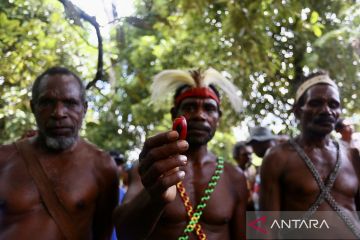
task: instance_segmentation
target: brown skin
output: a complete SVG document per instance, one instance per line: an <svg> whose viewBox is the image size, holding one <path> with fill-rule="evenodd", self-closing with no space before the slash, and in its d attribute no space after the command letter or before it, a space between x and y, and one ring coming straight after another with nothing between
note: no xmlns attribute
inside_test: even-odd
<svg viewBox="0 0 360 240"><path fill-rule="evenodd" d="M119 237L130 239L176 239L182 234L188 220L185 209L179 194L165 197L163 193L170 187L182 180L193 206L198 204L216 167L216 156L207 150L207 143L215 133L221 113L215 101L211 99L188 98L183 100L177 109L172 109L172 115L173 119L181 115L186 117L188 124L188 132L187 141L178 140L178 133L174 131L159 134L146 140L140 159L139 171L142 183L130 181L128 193L125 198L125 204L119 207L115 214L115 221ZM225 163L224 171L206 207L200 220L201 225L208 239L245 239L245 212L248 192L246 186L245 178L242 172L229 164ZM191 234L189 239L197 239L196 234ZM177 167L180 168L176 171L170 171Z"/></svg>
<svg viewBox="0 0 360 240"><path fill-rule="evenodd" d="M252 161L252 156L253 150L251 146L247 145L248 146L240 147L234 157L234 158L238 165L242 170L245 170L246 166Z"/></svg>
<svg viewBox="0 0 360 240"><path fill-rule="evenodd" d="M261 210L266 211L306 211L316 199L319 193L319 188L314 178L307 167L304 162L289 143L284 143L274 147L264 159L261 169L261 179L260 202ZM302 148L314 164L324 183L334 167L336 160L336 148L330 137L330 135L341 112L340 99L338 90L330 85L319 84L313 86L307 90L305 97L305 104L294 108L296 117L300 120L301 134L295 140ZM341 144L341 159L342 161L338 176L332 189L331 194L341 207L347 212L357 210L358 203L355 199L359 189L360 161L358 152ZM347 237L353 237L347 228L340 222L334 222L335 229L331 236L333 238L343 239ZM327 202L323 202L318 209L320 211L334 211ZM353 214L354 220L359 218ZM334 219L329 219L328 224Z"/></svg>
<svg viewBox="0 0 360 240"><path fill-rule="evenodd" d="M353 127L350 125L344 125L344 127L339 131L341 135L341 139L346 142L350 144L352 140L352 135L354 131Z"/></svg>
<svg viewBox="0 0 360 240"><path fill-rule="evenodd" d="M241 168L244 172L245 178L246 176L247 187L249 191L249 194L247 206L247 211L254 211L254 203L251 196L251 192L253 191L255 182L255 176L249 174L249 166L251 167L252 158L253 150L251 146L249 145L239 146L233 157L237 163L239 168Z"/></svg>
<svg viewBox="0 0 360 240"><path fill-rule="evenodd" d="M267 151L267 150L276 145L276 140L274 139L270 139L272 140L261 141L257 141L255 140L251 141L250 145L252 146L254 152L258 157L263 158L265 155Z"/></svg>
<svg viewBox="0 0 360 240"><path fill-rule="evenodd" d="M77 228L81 235L81 239L109 239L112 230L111 215L117 203L117 195L118 187L116 168L115 164L107 154L91 144L77 137L78 131L86 111L86 103L81 102L79 86L74 77L70 75L45 76L41 83L39 101L32 101L31 105L38 124L39 134L34 137L24 140L29 142L51 182L58 196L77 224ZM30 235L32 239L65 239L58 227L41 202L39 193L19 153L13 145L7 145L0 148L0 239L28 239ZM50 149L45 142L45 135L50 135L54 138L74 136L76 140L71 146L63 150Z"/></svg>

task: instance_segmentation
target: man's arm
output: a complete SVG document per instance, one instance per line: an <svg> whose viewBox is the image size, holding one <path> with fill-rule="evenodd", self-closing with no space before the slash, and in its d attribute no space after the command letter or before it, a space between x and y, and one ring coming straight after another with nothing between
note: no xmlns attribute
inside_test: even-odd
<svg viewBox="0 0 360 240"><path fill-rule="evenodd" d="M107 154L103 153L103 156L99 156L101 164L98 164L96 171L99 171L99 175L101 176L99 180L99 191L100 193L96 201L96 206L93 223L93 239L110 239L113 227L112 220L112 214L118 202L119 180L115 163Z"/></svg>
<svg viewBox="0 0 360 240"><path fill-rule="evenodd" d="M260 168L260 211L280 211L281 207L280 197L281 193L280 188L280 184L281 168L279 165L280 163L278 154L271 151L263 160L262 164Z"/></svg>
<svg viewBox="0 0 360 240"><path fill-rule="evenodd" d="M133 181L133 176L129 178L129 187L123 203L115 211L113 216L118 238L130 240L135 239L146 239L151 233L155 227L167 203L173 201L176 195L172 196L165 196L164 194L170 187L184 179L184 173L177 168L186 165L186 157L180 154L186 151L188 147L187 141L178 140L179 135L175 130L170 132L162 133L146 140L140 157L138 170L142 185L141 187L138 180Z"/></svg>
<svg viewBox="0 0 360 240"><path fill-rule="evenodd" d="M359 185L360 183L360 153L358 149L356 148L352 148L351 147L350 152L352 163L353 164L357 177ZM360 190L359 188L356 194L355 199L356 211L360 212Z"/></svg>
<svg viewBox="0 0 360 240"><path fill-rule="evenodd" d="M231 222L230 231L231 235L231 239L239 240L242 239L246 239L246 208L248 200L249 193L247 187L245 175L243 173L241 169L237 169L236 171L236 175L234 181L235 184L236 182L236 192L238 193L237 197L236 206L233 214L234 218Z"/></svg>
<svg viewBox="0 0 360 240"><path fill-rule="evenodd" d="M284 162L284 151L282 148L283 144L270 150L269 154L267 154L263 160L260 170L260 197L259 201L260 205L260 211L272 211L271 216L276 218L280 216L281 206L281 184L280 180L285 163ZM273 231L272 236L276 238L277 233Z"/></svg>

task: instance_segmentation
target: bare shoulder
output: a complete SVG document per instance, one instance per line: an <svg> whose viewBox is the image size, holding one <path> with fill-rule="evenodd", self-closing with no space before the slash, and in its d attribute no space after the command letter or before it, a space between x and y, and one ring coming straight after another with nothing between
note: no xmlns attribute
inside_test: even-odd
<svg viewBox="0 0 360 240"><path fill-rule="evenodd" d="M93 163L97 171L97 172L101 172L102 175L109 175L109 177L112 177L117 176L117 170L115 162L107 152L101 149L95 145L94 144L82 139L81 142L82 150L85 154L84 159L89 162L90 161Z"/></svg>
<svg viewBox="0 0 360 240"><path fill-rule="evenodd" d="M0 165L4 164L10 159L17 153L17 151L14 144L9 144L5 145L0 145Z"/></svg>
<svg viewBox="0 0 360 240"><path fill-rule="evenodd" d="M12 143L13 144L0 145L0 154L1 158L5 157L10 154L16 152L16 148L14 144Z"/></svg>
<svg viewBox="0 0 360 240"><path fill-rule="evenodd" d="M245 176L243 170L239 168L231 164L232 163L225 162L224 165L224 172L229 176L232 181L244 181L245 183Z"/></svg>
<svg viewBox="0 0 360 240"><path fill-rule="evenodd" d="M87 156L88 157L89 157L100 164L105 164L114 163L114 165L115 165L114 161L113 161L108 153L102 149L98 147L92 143L88 141L82 139L81 145L83 148L83 152L85 152Z"/></svg>
<svg viewBox="0 0 360 240"><path fill-rule="evenodd" d="M230 181L228 181L233 193L241 200L242 199L246 199L248 192L247 194L247 190L246 179L244 173L241 169L225 161L224 166L224 174L226 174L226 178Z"/></svg>
<svg viewBox="0 0 360 240"><path fill-rule="evenodd" d="M270 150L265 156L262 163L260 170L261 173L267 173L266 176L280 175L289 163L290 163L289 159L293 156L294 156L294 150L289 141L282 143L271 148ZM265 174L260 174L263 175Z"/></svg>
<svg viewBox="0 0 360 240"><path fill-rule="evenodd" d="M264 157L262 165L284 165L286 164L288 160L290 155L294 153L294 149L293 148L289 142L285 142L271 148L268 153Z"/></svg>

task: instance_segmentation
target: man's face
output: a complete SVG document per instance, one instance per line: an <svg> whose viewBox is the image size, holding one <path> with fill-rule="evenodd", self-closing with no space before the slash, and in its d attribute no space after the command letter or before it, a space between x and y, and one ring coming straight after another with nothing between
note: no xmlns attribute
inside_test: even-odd
<svg viewBox="0 0 360 240"><path fill-rule="evenodd" d="M303 131L309 131L317 134L326 135L330 133L333 130L341 112L341 108L340 99L339 93L337 89L329 85L323 84L318 84L320 85L315 85L308 89L306 93L304 105L301 107L297 114Z"/></svg>
<svg viewBox="0 0 360 240"><path fill-rule="evenodd" d="M251 143L251 145L255 153L258 157L263 158L265 155L268 149L276 145L276 143L275 139L270 139L272 140L259 141L253 140Z"/></svg>
<svg viewBox="0 0 360 240"><path fill-rule="evenodd" d="M239 167L244 170L247 166L252 160L252 155L253 151L251 146L244 146L239 148L236 156L235 157L236 162L237 162Z"/></svg>
<svg viewBox="0 0 360 240"><path fill-rule="evenodd" d="M352 135L354 131L354 129L352 125L345 125L341 131L340 132L343 137L343 138L347 139L351 139Z"/></svg>
<svg viewBox="0 0 360 240"><path fill-rule="evenodd" d="M177 108L177 112L173 113L173 118L183 115L187 121L187 140L191 146L198 146L206 144L211 140L214 135L219 121L220 115L219 108L216 101L210 98L198 98L190 97L192 98L187 98L182 101Z"/></svg>
<svg viewBox="0 0 360 240"><path fill-rule="evenodd" d="M81 93L78 81L71 75L56 74L51 76L46 76L41 81L39 88L39 95L38 99L33 99L31 103L32 105L32 110L35 116L39 131L40 136L44 138L47 147L54 150L64 150L70 148L76 141L78 137L78 133L81 127L83 118L85 114L87 106L81 99Z"/></svg>

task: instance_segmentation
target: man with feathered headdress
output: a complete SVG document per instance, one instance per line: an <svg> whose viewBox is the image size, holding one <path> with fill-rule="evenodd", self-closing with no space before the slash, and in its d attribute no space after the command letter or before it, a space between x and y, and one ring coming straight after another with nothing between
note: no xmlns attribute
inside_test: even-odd
<svg viewBox="0 0 360 240"><path fill-rule="evenodd" d="M153 102L157 104L165 99L167 94L174 92L174 105L171 111L173 120L182 115L187 121L187 131L186 140L179 139L178 131L170 131L159 134L146 140L140 156L139 169L141 184L130 181L127 195L122 206L118 208L114 215L118 236L125 239L216 239L222 240L233 239L245 239L245 214L248 195L245 178L242 171L225 162L223 158L216 156L208 150L207 145L214 135L221 116L220 105L221 101L217 86L227 95L236 112L241 112L240 93L232 83L215 70L211 68L205 71L194 71L166 70L155 76L151 89Z"/></svg>
<svg viewBox="0 0 360 240"><path fill-rule="evenodd" d="M341 112L340 95L336 83L324 72L319 72L309 76L301 83L296 92L294 107L294 114L299 121L300 133L297 137L274 147L270 151L265 157L261 167L260 206L261 210L275 212L284 211L301 212L301 216L295 216L307 222L312 221L326 221L327 228L316 229L311 226L301 232L297 231L287 231L281 238L288 239L331 239L360 239L360 224L357 212L360 206L359 197L359 191L360 161L359 152L333 140L330 135L333 130ZM274 233L276 239L278 233Z"/></svg>

